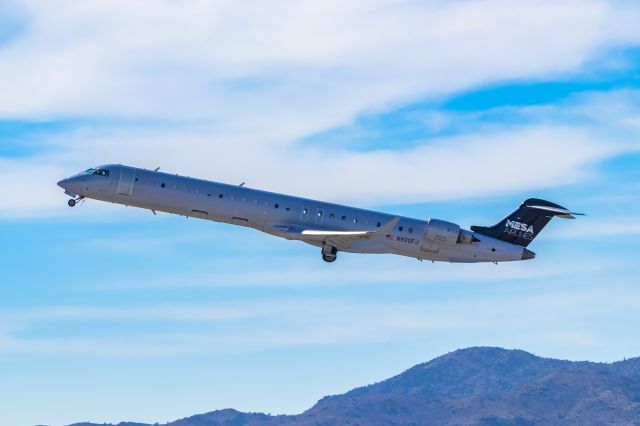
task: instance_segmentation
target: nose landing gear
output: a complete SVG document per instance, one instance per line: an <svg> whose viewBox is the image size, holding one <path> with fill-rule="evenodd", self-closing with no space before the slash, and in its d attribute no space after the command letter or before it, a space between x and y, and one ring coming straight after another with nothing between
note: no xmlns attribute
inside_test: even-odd
<svg viewBox="0 0 640 426"><path fill-rule="evenodd" d="M68 204L69 207L74 207L77 203L85 198L86 197L80 196L78 197L73 199L69 199L67 204Z"/></svg>
<svg viewBox="0 0 640 426"><path fill-rule="evenodd" d="M322 256L322 259L326 262L330 263L335 261L337 258L337 250L335 247L328 245L324 245L321 252Z"/></svg>

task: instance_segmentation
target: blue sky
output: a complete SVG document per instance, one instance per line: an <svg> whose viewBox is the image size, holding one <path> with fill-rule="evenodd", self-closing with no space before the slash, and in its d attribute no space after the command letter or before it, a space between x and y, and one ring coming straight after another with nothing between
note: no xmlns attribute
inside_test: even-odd
<svg viewBox="0 0 640 426"><path fill-rule="evenodd" d="M448 351L479 344L519 348L544 356L577 360L612 361L640 355L637 259L640 247L640 58L640 6L628 1L541 1L526 5L495 0L484 2L398 1L249 2L91 1L76 5L61 1L9 1L0 7L0 222L0 425L66 424L81 420L163 422L200 412L229 407L274 413L299 413L323 396L381 380ZM415 217L448 219L464 226L493 224L530 196L545 198L588 215L574 221L554 220L530 247L539 255L534 261L499 265L449 265L389 256L342 255L335 264L324 264L316 248L270 237L251 230L88 201L71 211L56 181L79 170L112 161L249 186L356 205Z"/></svg>

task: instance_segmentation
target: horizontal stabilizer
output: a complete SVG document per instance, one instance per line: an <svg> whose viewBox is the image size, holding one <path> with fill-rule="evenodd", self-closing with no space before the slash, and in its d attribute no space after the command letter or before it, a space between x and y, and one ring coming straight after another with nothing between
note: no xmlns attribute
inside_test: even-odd
<svg viewBox="0 0 640 426"><path fill-rule="evenodd" d="M575 219L575 215L584 215L584 213L571 212L564 208L532 204L526 204L526 207L533 209L547 211L552 213L556 216L562 218L571 219Z"/></svg>

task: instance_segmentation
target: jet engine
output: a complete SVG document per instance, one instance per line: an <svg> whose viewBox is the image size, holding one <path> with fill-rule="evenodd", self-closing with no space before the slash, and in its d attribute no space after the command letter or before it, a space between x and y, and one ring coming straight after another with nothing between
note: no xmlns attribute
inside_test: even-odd
<svg viewBox="0 0 640 426"><path fill-rule="evenodd" d="M459 225L446 221L435 219L430 219L428 222L427 228L424 238L430 241L445 244L469 244L478 240L473 237L471 232L460 228Z"/></svg>

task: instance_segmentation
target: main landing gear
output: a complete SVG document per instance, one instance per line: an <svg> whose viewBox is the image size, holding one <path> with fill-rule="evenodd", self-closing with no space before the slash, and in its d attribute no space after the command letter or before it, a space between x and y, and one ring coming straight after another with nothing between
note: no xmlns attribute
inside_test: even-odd
<svg viewBox="0 0 640 426"><path fill-rule="evenodd" d="M337 258L337 250L336 248L332 246L324 245L321 252L322 255L322 259L326 262L330 263L335 261Z"/></svg>
<svg viewBox="0 0 640 426"><path fill-rule="evenodd" d="M83 196L79 196L78 198L73 199L69 199L67 204L68 204L69 207L73 207L80 201L84 199L84 197Z"/></svg>

